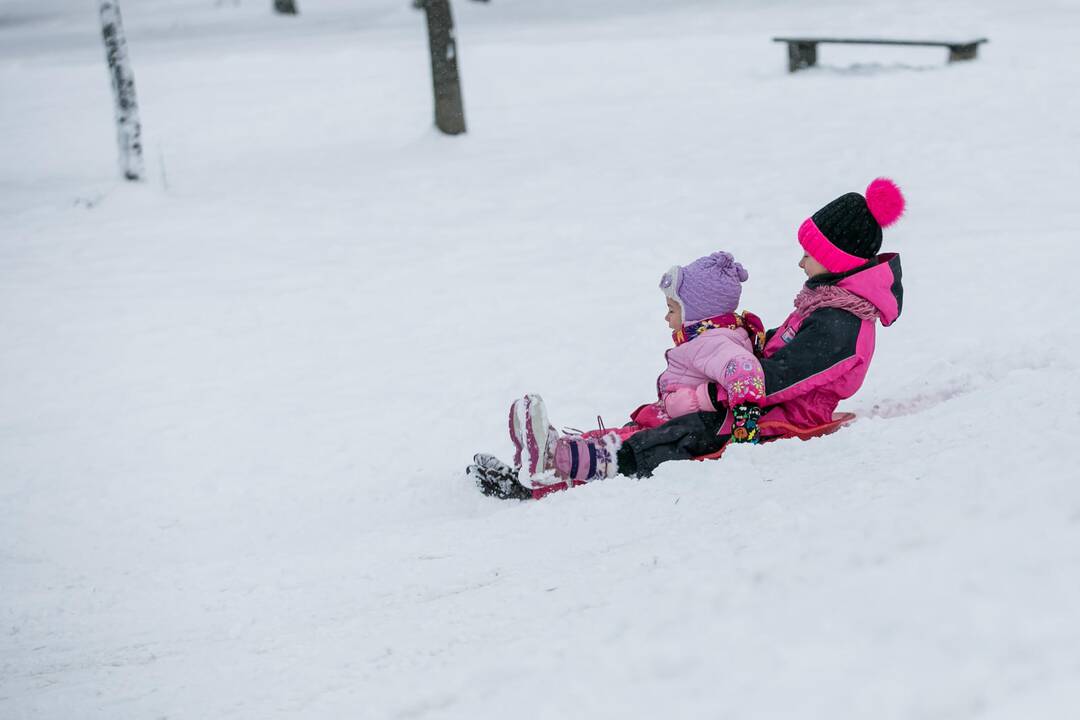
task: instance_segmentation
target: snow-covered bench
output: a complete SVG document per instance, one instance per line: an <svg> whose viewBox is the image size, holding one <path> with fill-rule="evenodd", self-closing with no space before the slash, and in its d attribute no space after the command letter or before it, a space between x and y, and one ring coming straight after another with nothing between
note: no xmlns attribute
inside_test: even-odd
<svg viewBox="0 0 1080 720"><path fill-rule="evenodd" d="M900 45L909 46L940 46L949 48L948 62L953 62L976 59L978 45L989 41L985 38L963 41L930 41L840 38L778 37L772 41L788 43L789 73L815 65L817 60L817 45L824 43L851 44Z"/></svg>

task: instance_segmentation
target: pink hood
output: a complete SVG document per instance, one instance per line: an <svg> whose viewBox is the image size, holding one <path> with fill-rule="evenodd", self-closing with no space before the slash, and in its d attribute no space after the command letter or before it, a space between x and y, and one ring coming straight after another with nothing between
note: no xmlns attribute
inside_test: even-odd
<svg viewBox="0 0 1080 720"><path fill-rule="evenodd" d="M879 318L884 326L889 326L898 318L902 310L903 295L901 281L902 273L898 253L880 254L876 264L864 270L856 272L835 283L837 287L847 290L871 302L879 310Z"/></svg>

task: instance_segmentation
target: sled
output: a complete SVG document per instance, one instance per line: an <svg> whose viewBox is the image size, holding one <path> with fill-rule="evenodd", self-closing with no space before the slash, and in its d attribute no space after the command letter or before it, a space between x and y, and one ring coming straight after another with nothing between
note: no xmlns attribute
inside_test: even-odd
<svg viewBox="0 0 1080 720"><path fill-rule="evenodd" d="M759 431L768 431L770 436L762 438L761 443L765 443L788 438L798 438L803 441L831 434L855 421L856 415L850 412L838 412L833 414L831 421L817 426L807 427L800 427L781 421L767 421L759 424ZM726 444L716 452L693 458L699 461L720 459L730 442Z"/></svg>

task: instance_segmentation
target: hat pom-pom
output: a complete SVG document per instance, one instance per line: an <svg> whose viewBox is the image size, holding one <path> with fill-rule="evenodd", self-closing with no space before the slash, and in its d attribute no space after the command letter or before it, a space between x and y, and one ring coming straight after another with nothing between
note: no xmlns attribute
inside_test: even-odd
<svg viewBox="0 0 1080 720"><path fill-rule="evenodd" d="M726 251L716 251L709 256L709 259L714 266L719 270L724 270L731 266L734 261L734 256Z"/></svg>
<svg viewBox="0 0 1080 720"><path fill-rule="evenodd" d="M742 265L737 261L731 253L724 251L716 251L710 256L717 270L726 271L730 269L740 282L745 282L748 278L748 273Z"/></svg>
<svg viewBox="0 0 1080 720"><path fill-rule="evenodd" d="M905 208L905 199L899 188L892 180L885 178L877 178L867 187L865 195L868 208L880 226L884 228L894 223L902 214Z"/></svg>

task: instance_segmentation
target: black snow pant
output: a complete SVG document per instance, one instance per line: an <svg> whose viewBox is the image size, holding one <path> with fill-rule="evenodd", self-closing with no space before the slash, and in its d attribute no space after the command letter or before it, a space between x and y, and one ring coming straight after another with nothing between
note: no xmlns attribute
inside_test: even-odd
<svg viewBox="0 0 1080 720"><path fill-rule="evenodd" d="M726 418L727 409L720 412L700 412L678 417L658 427L640 431L625 440L618 452L617 457L619 474L631 477L648 477L662 463L673 460L686 460L715 452L725 445L730 436L718 434Z"/></svg>

